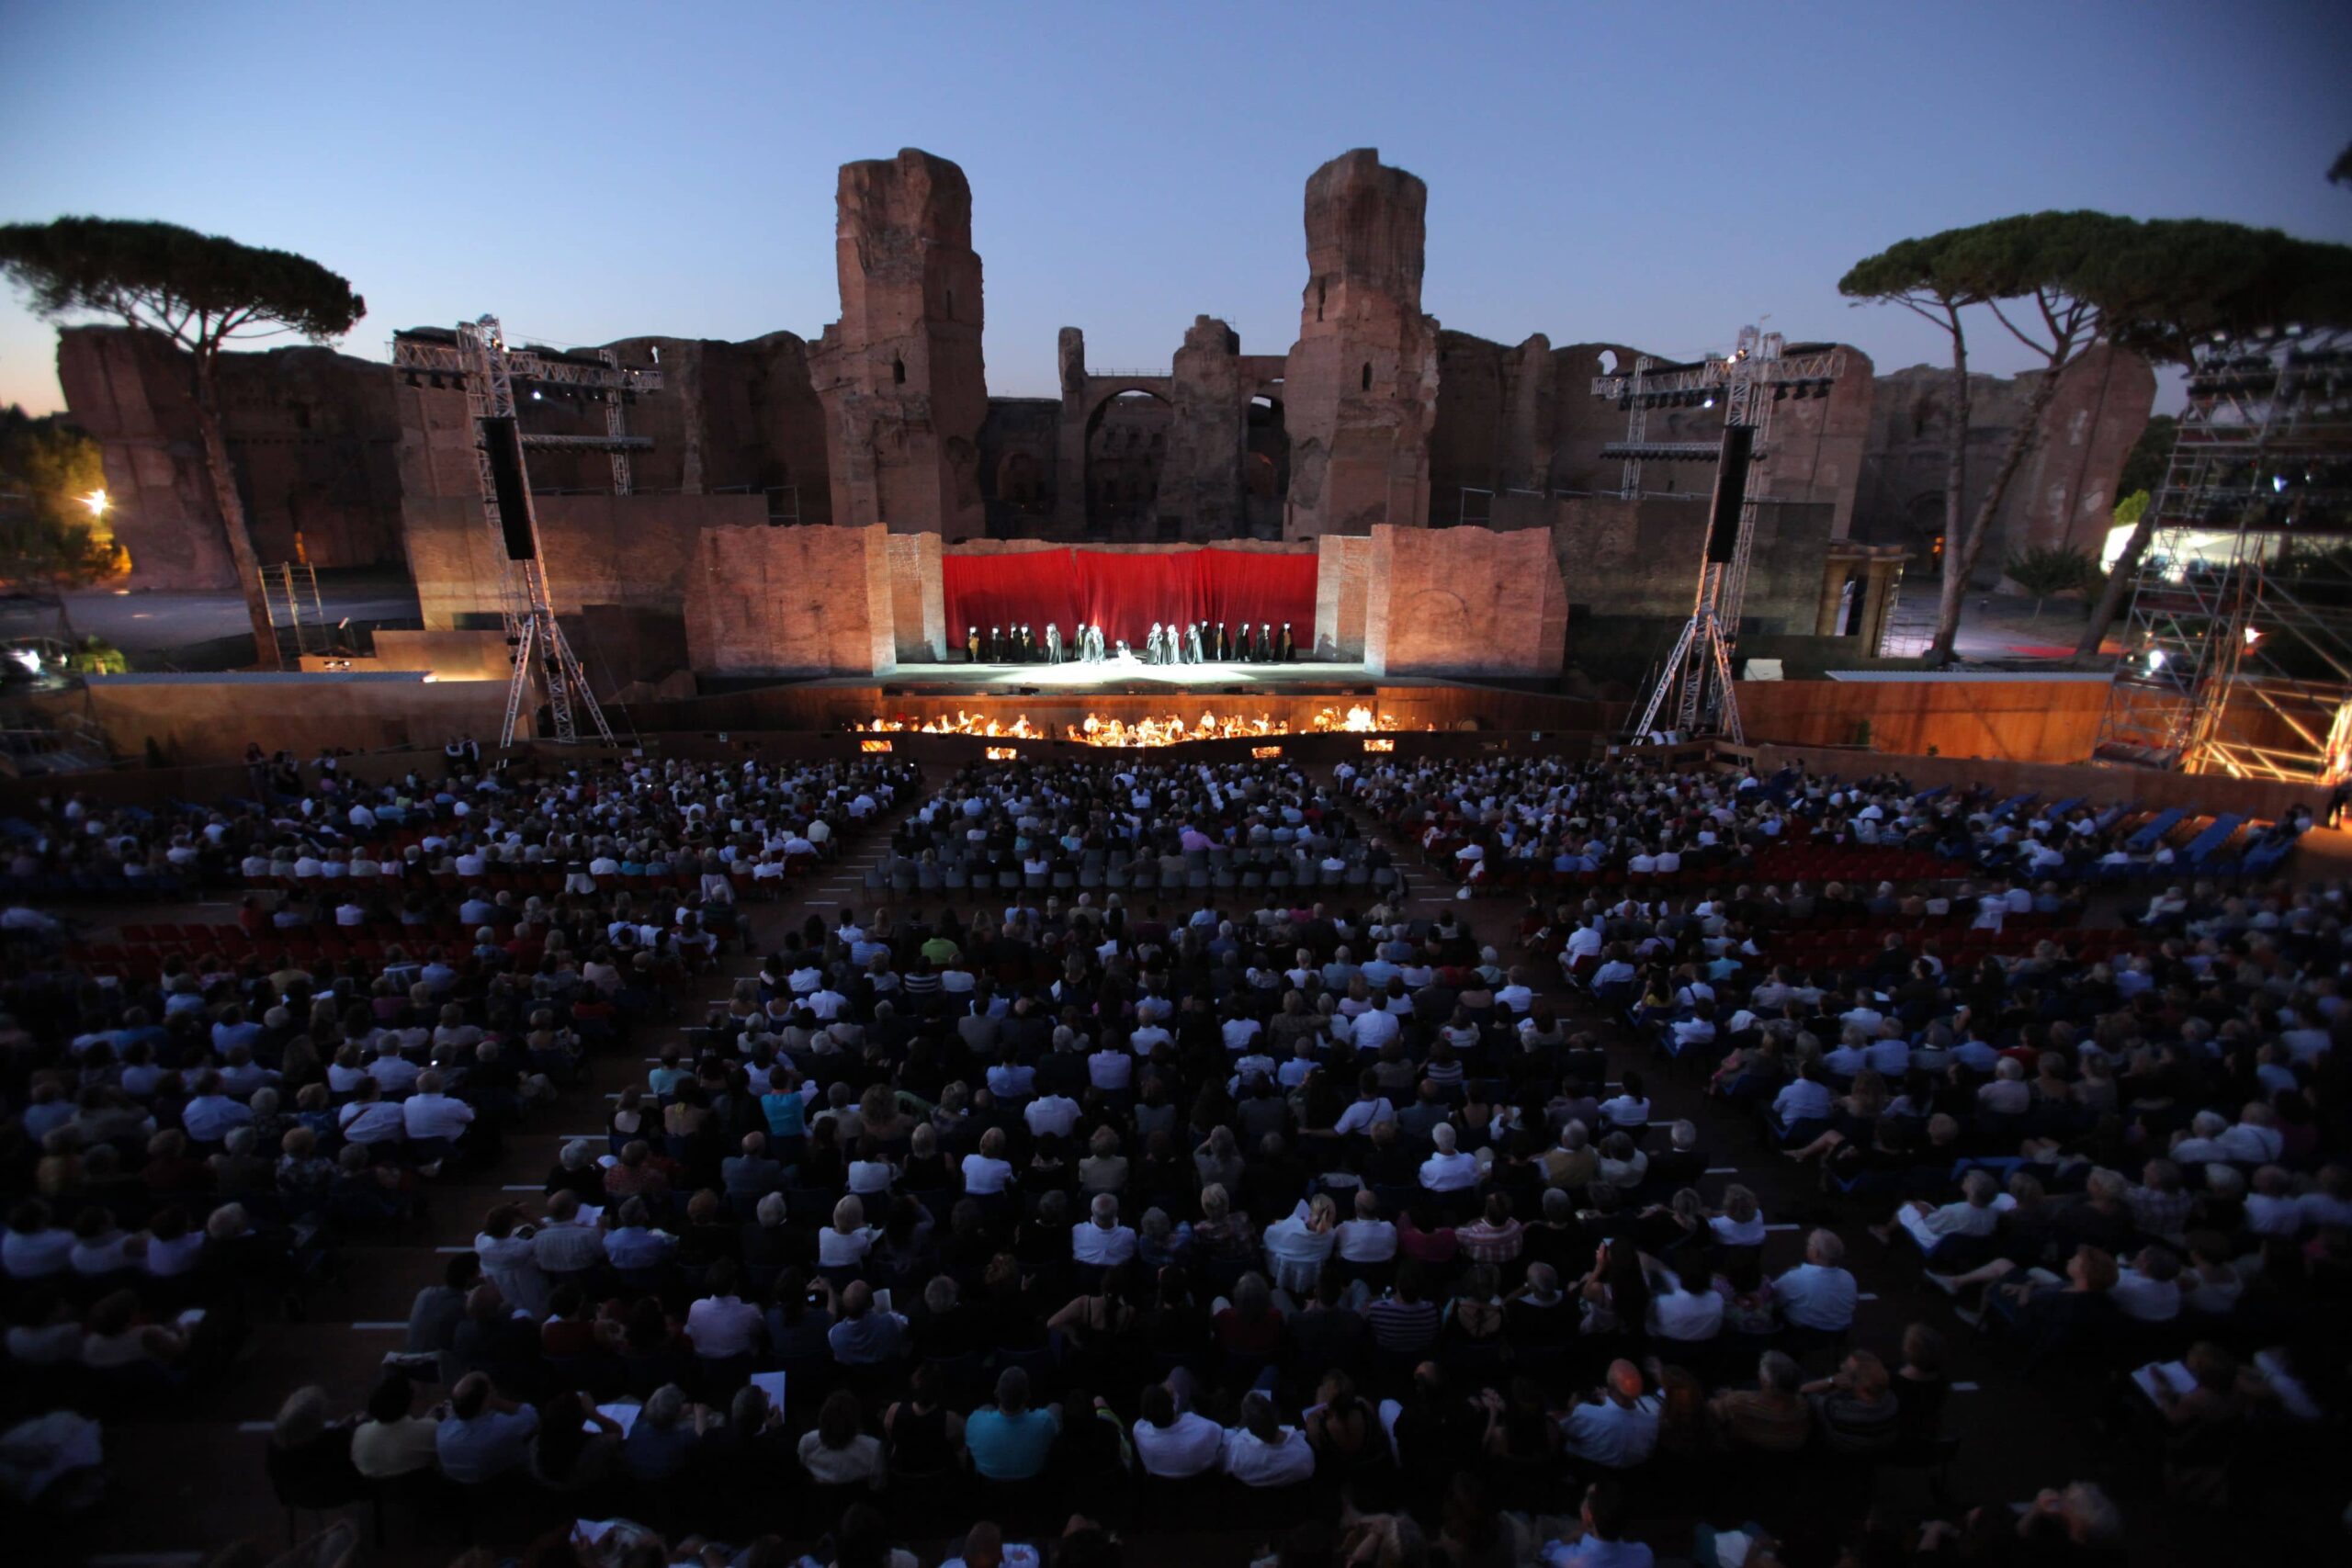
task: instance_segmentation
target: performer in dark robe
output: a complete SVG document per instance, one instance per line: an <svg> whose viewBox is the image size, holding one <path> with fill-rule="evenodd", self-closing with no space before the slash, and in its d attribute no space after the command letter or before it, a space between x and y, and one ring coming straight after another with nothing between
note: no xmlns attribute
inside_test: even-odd
<svg viewBox="0 0 2352 1568"><path fill-rule="evenodd" d="M1049 665L1058 665L1063 662L1063 648L1057 623L1048 623L1045 634L1046 660Z"/></svg>
<svg viewBox="0 0 2352 1568"><path fill-rule="evenodd" d="M1199 665L1204 662L1203 648L1202 626L1200 623L1193 623L1186 629L1186 642L1188 658L1191 664Z"/></svg>
<svg viewBox="0 0 2352 1568"><path fill-rule="evenodd" d="M1098 622L1090 627L1091 658L1093 662L1100 663L1104 661L1107 657L1103 629Z"/></svg>
<svg viewBox="0 0 2352 1568"><path fill-rule="evenodd" d="M1221 662L1229 661L1233 655L1225 623L1217 623L1215 637L1215 660Z"/></svg>
<svg viewBox="0 0 2352 1568"><path fill-rule="evenodd" d="M1295 662L1297 658L1297 650L1292 629L1291 623L1283 623L1279 635L1278 658L1281 662Z"/></svg>
<svg viewBox="0 0 2352 1568"><path fill-rule="evenodd" d="M1258 643L1258 656L1261 662L1273 662L1275 655L1272 624L1261 623Z"/></svg>
<svg viewBox="0 0 2352 1568"><path fill-rule="evenodd" d="M1005 661L1007 648L1005 637L1001 627L991 626L988 642L989 662L1001 663Z"/></svg>
<svg viewBox="0 0 2352 1568"><path fill-rule="evenodd" d="M1245 622L1241 626L1238 645L1238 658L1239 661L1247 663L1257 661L1257 655L1252 628Z"/></svg>
<svg viewBox="0 0 2352 1568"><path fill-rule="evenodd" d="M981 638L979 629L976 625L970 626L965 645L969 662L976 664L981 661Z"/></svg>

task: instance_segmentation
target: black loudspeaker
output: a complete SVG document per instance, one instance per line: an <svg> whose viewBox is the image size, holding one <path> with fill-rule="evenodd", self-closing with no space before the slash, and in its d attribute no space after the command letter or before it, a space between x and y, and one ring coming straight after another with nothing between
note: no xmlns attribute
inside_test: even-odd
<svg viewBox="0 0 2352 1568"><path fill-rule="evenodd" d="M1726 425L1723 431L1720 458L1715 478L1707 545L1707 559L1712 563L1729 563L1735 557L1741 508L1751 459L1754 438L1754 427L1744 425Z"/></svg>
<svg viewBox="0 0 2352 1568"><path fill-rule="evenodd" d="M518 427L513 417L490 417L481 421L482 438L491 468L507 555L512 561L532 559L536 553Z"/></svg>

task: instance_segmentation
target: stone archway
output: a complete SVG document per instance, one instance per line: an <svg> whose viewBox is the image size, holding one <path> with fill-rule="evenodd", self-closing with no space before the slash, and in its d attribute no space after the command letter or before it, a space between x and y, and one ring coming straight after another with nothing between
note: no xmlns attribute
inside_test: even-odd
<svg viewBox="0 0 2352 1568"><path fill-rule="evenodd" d="M1244 505L1246 517L1252 536L1279 538L1291 470L1291 447L1278 381L1261 390L1247 404L1244 466Z"/></svg>
<svg viewBox="0 0 2352 1568"><path fill-rule="evenodd" d="M1086 422L1082 483L1083 513L1087 533L1104 534L1120 525L1135 526L1151 519L1165 457L1173 408L1165 395L1147 385L1113 386L1091 409Z"/></svg>

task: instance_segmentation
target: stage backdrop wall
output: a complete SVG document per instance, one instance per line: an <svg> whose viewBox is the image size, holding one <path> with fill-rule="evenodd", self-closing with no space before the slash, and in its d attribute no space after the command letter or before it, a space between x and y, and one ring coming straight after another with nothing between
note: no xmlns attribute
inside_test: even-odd
<svg viewBox="0 0 2352 1568"><path fill-rule="evenodd" d="M1312 649L1316 624L1317 562L1313 553L1277 554L1207 548L1146 555L1055 547L999 555L946 554L941 560L947 637L952 648L960 648L967 629L1027 625L1041 640L1046 624L1059 625L1067 640L1077 624L1101 624L1107 645L1124 639L1139 654L1152 623L1224 622L1236 637L1244 623L1281 628L1287 622L1303 653Z"/></svg>

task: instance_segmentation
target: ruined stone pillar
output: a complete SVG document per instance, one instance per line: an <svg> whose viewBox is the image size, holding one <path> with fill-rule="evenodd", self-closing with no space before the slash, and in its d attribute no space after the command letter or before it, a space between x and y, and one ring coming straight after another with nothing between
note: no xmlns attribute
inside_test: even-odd
<svg viewBox="0 0 2352 1568"><path fill-rule="evenodd" d="M1198 315L1174 358L1170 385L1171 417L1166 456L1159 477L1156 511L1160 517L1177 516L1185 539L1232 538L1244 531L1242 466L1248 440L1247 415L1250 389L1242 375L1238 337L1225 321Z"/></svg>
<svg viewBox="0 0 2352 1568"><path fill-rule="evenodd" d="M1083 532L1088 501L1085 491L1087 428L1085 341L1081 329L1065 326L1058 334L1057 353L1062 406L1057 430L1054 522L1057 532L1071 536Z"/></svg>
<svg viewBox="0 0 2352 1568"><path fill-rule="evenodd" d="M1300 337L1289 355L1284 383L1285 422L1293 444L1284 536L1302 539L1330 533L1362 535L1377 524L1425 526L1429 498L1429 437L1434 416L1438 377L1437 322L1420 311L1427 186L1414 175L1379 164L1377 150L1358 149L1323 164L1307 182L1305 216L1310 276L1303 298Z"/></svg>
<svg viewBox="0 0 2352 1568"><path fill-rule="evenodd" d="M1498 488L1542 491L1548 491L1551 439L1554 422L1555 372L1552 346L1544 334L1535 333L1523 342L1504 363L1505 424L1502 434Z"/></svg>
<svg viewBox="0 0 2352 1568"><path fill-rule="evenodd" d="M844 164L837 192L837 263L842 318L827 327L810 365L828 424L832 521L844 526L885 523L892 533L978 534L984 521L978 479L978 435L988 409L981 346L983 317L980 259L970 246L970 187L957 164L909 148L893 158Z"/></svg>

